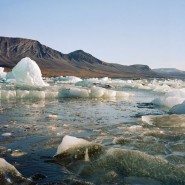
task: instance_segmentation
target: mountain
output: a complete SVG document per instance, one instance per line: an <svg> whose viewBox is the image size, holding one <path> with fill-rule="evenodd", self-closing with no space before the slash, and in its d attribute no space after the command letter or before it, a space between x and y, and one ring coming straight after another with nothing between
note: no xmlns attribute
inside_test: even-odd
<svg viewBox="0 0 185 185"><path fill-rule="evenodd" d="M46 46L35 40L19 38L0 37L0 66L4 67L8 70L12 69L21 59L25 57L29 57L37 62L37 63L41 69L43 76L49 76L47 77L56 76L64 76L71 75L83 77L102 77L106 76L111 77L131 77L135 78L146 77L157 77L161 76L152 71L147 65L136 65L126 66L118 64L104 62L83 51L84 50L79 50L72 52L68 54L64 54L51 48Z"/></svg>
<svg viewBox="0 0 185 185"><path fill-rule="evenodd" d="M178 78L185 78L185 71L179 70L175 68L156 68L158 69L153 69L153 71L159 74L164 75L171 77Z"/></svg>

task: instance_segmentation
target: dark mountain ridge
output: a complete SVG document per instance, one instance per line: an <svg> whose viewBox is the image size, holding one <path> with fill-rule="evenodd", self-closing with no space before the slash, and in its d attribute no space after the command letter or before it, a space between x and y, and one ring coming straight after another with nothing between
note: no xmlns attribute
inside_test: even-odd
<svg viewBox="0 0 185 185"><path fill-rule="evenodd" d="M71 75L83 77L102 77L106 76L111 77L134 77L132 78L141 77L161 77L154 72L146 65L136 65L126 66L118 64L104 62L83 51L84 50L79 50L72 52L68 54L64 54L51 48L46 46L35 40L19 38L0 37L0 66L5 68L12 69L21 59L25 57L29 57L37 62L37 63L41 69L43 76L58 76Z"/></svg>
<svg viewBox="0 0 185 185"><path fill-rule="evenodd" d="M172 78L185 78L185 71L179 70L175 68L156 68L158 69L153 69L153 71L159 74L168 76Z"/></svg>

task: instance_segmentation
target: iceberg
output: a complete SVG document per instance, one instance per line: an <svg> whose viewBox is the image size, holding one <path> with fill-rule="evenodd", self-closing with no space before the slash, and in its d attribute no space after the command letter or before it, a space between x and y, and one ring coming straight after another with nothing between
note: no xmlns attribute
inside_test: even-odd
<svg viewBox="0 0 185 185"><path fill-rule="evenodd" d="M4 68L2 67L0 67L0 79L6 79L6 77L7 73L5 71L4 73Z"/></svg>
<svg viewBox="0 0 185 185"><path fill-rule="evenodd" d="M7 81L14 78L15 79L14 83L18 85L36 86L45 86L49 85L47 84L43 81L41 71L39 67L36 62L27 57L25 58L24 58L12 69L12 73L9 73L7 76Z"/></svg>
<svg viewBox="0 0 185 185"><path fill-rule="evenodd" d="M163 96L159 98L154 99L152 102L154 104L161 106L165 106L171 108L176 105L183 103L185 100L185 88L181 88L183 89L172 90L168 92Z"/></svg>

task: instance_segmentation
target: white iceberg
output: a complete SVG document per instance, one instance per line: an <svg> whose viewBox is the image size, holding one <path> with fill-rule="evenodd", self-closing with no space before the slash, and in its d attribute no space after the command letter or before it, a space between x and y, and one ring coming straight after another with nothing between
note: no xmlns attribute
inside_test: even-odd
<svg viewBox="0 0 185 185"><path fill-rule="evenodd" d="M154 104L161 106L165 106L170 108L178 104L180 104L184 102L185 100L185 88L180 89L174 90L168 92L163 96L159 98L154 99L152 102Z"/></svg>
<svg viewBox="0 0 185 185"><path fill-rule="evenodd" d="M8 73L4 72L4 68L2 67L0 67L0 77L1 79L5 79L6 78L6 74Z"/></svg>
<svg viewBox="0 0 185 185"><path fill-rule="evenodd" d="M27 57L25 58L23 58L12 70L12 74L8 74L7 76L7 80L14 78L15 80L15 84L21 85L36 86L44 86L48 85L43 81L41 71L39 67L36 62Z"/></svg>

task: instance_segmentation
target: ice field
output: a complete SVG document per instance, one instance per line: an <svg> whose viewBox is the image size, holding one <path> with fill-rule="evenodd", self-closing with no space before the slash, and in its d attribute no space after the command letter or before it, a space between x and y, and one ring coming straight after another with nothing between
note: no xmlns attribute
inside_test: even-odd
<svg viewBox="0 0 185 185"><path fill-rule="evenodd" d="M34 61L28 58L24 58L13 68L12 72L5 73L3 68L0 68L0 177L0 184L76 184L117 184L134 185L138 184L145 185L185 185L185 80L175 79L112 79L107 77L84 79L72 76L47 78L43 78L40 69Z"/></svg>

